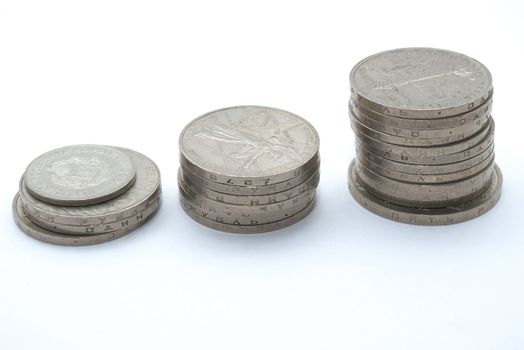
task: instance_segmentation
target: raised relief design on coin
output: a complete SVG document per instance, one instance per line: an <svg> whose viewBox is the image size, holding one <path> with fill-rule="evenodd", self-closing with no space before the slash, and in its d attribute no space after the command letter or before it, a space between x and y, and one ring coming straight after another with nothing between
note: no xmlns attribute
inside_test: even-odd
<svg viewBox="0 0 524 350"><path fill-rule="evenodd" d="M318 153L318 136L312 126L303 119L289 112L266 107L248 106L241 106L215 111L201 117L192 122L181 134L180 145L182 154L191 162L203 169L227 175L249 177L269 176L283 172L290 171L313 158Z"/></svg>
<svg viewBox="0 0 524 350"><path fill-rule="evenodd" d="M353 91L360 97L359 101L364 104L369 101L374 108L374 104L383 106L379 112L387 114L417 118L412 111L419 113L428 112L427 117L442 117L466 111L477 106L490 97L492 89L492 78L486 67L479 62L469 57L455 52L429 48L407 48L383 52L369 57L358 63L352 71L350 77Z"/></svg>
<svg viewBox="0 0 524 350"><path fill-rule="evenodd" d="M103 202L115 197L126 191L133 184L136 174L135 168L130 158L123 152L112 147L95 145L75 145L61 148L45 153L33 161L27 168L25 175L27 190L35 197L46 202L59 205L79 206Z"/></svg>

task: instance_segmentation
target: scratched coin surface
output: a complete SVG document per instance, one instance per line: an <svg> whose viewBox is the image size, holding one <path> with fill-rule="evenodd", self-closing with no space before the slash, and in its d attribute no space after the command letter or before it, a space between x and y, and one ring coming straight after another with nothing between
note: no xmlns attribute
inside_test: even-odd
<svg viewBox="0 0 524 350"><path fill-rule="evenodd" d="M360 104L383 114L407 118L421 119L428 118L440 118L463 113L480 105L490 97L492 92L492 79L489 70L482 64L476 60L462 54L446 50L430 48L404 48L379 53L366 58L357 64L350 73L351 88Z"/></svg>
<svg viewBox="0 0 524 350"><path fill-rule="evenodd" d="M28 192L33 196L45 202L58 205L79 206L100 203L116 197L123 193L132 186L135 180L136 172L133 162L125 152L113 147L97 145L75 145L55 149L40 156L30 163L25 172L25 184Z"/></svg>
<svg viewBox="0 0 524 350"><path fill-rule="evenodd" d="M182 131L179 142L182 165L199 175L210 180L235 185L268 185L288 180L299 175L311 165L318 161L319 137L312 125L302 118L289 112L273 108L257 106L239 106L212 111L194 120Z"/></svg>

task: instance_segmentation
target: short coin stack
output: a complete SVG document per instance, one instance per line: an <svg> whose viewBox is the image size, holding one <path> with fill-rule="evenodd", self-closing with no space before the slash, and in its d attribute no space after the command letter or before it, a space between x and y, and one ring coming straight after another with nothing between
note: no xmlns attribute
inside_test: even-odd
<svg viewBox="0 0 524 350"><path fill-rule="evenodd" d="M291 113L273 108L254 106L240 106L210 112L192 121L182 132L180 138L180 166L178 180L180 191L180 202L185 212L196 221L210 228L233 233L259 233L276 230L290 225L305 217L314 206L315 191L319 181L319 139L316 131L307 121Z"/></svg>
<svg viewBox="0 0 524 350"><path fill-rule="evenodd" d="M161 194L160 173L156 165L147 157L139 153L128 149L96 145L74 145L53 150L40 156L30 163L21 179L19 191L13 200L13 214L18 227L30 237L48 243L73 246L98 244L119 238L136 229L155 213L159 207Z"/></svg>
<svg viewBox="0 0 524 350"><path fill-rule="evenodd" d="M401 222L424 225L437 225L461 222L479 216L494 206L500 197L502 181L502 174L494 162L494 135L495 125L491 116L493 89L491 75L485 66L473 59L461 54L444 50L425 48L409 48L383 52L364 59L355 66L350 74L351 96L349 109L352 126L356 136L356 157L349 169L349 185L351 194L362 206L381 216Z"/></svg>

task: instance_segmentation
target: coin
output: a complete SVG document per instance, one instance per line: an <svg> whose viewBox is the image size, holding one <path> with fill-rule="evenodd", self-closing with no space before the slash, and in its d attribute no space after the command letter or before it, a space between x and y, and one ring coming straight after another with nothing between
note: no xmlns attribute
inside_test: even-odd
<svg viewBox="0 0 524 350"><path fill-rule="evenodd" d="M441 225L458 223L478 217L485 213L495 206L500 197L503 179L500 169L495 165L491 180L486 190L479 196L469 201L449 207L432 209L408 207L394 204L371 194L367 192L360 182L354 166L354 162L352 162L349 168L348 181L349 189L353 197L361 206L375 214L391 220L410 224L423 225Z"/></svg>
<svg viewBox="0 0 524 350"><path fill-rule="evenodd" d="M197 118L182 131L179 143L181 165L205 179L232 185L268 185L285 181L301 175L310 166L318 161L319 138L314 128L304 119L286 111L273 108L256 106L239 106L214 111Z"/></svg>
<svg viewBox="0 0 524 350"><path fill-rule="evenodd" d="M439 175L459 172L468 170L468 169L477 165L484 161L493 153L494 145L492 142L485 150L477 155L462 161L444 164L432 165L402 163L379 156L368 150L363 145L357 145L356 150L357 157L360 159L366 159L383 167L389 170L404 173L419 175Z"/></svg>
<svg viewBox="0 0 524 350"><path fill-rule="evenodd" d="M410 119L422 119L441 118L466 112L484 103L492 95L492 79L489 70L479 62L465 55L450 51L431 48L404 48L379 53L366 58L359 62L352 70L350 74L351 91L357 96L359 103L370 109L383 114Z"/></svg>
<svg viewBox="0 0 524 350"><path fill-rule="evenodd" d="M276 222L257 225L234 225L228 224L214 220L211 220L201 216L195 208L190 206L186 206L184 202L181 205L186 214L195 221L209 228L226 232L235 233L248 234L263 233L277 230L285 228L294 224L306 217L310 212L313 209L315 201L313 201L307 205L307 207L298 213L292 216Z"/></svg>
<svg viewBox="0 0 524 350"><path fill-rule="evenodd" d="M155 214L159 207L159 201L142 212L138 213L131 223L117 230L105 233L90 235L72 235L56 233L36 225L26 216L18 193L13 200L13 214L15 222L22 232L32 238L43 242L57 245L72 246L80 246L93 245L108 242L124 236L128 234L142 225Z"/></svg>
<svg viewBox="0 0 524 350"><path fill-rule="evenodd" d="M181 168L186 176L190 177L192 182L208 189L225 194L232 194L240 196L255 195L268 195L289 190L298 186L306 181L319 171L320 163L320 159L317 159L317 162L313 164L307 169L302 172L299 176L282 182L266 185L240 185L226 184L209 180L201 177L190 170L181 165Z"/></svg>
<svg viewBox="0 0 524 350"><path fill-rule="evenodd" d="M360 120L368 120L379 124L388 130L392 130L389 134L410 137L444 137L450 133L454 134L468 130L474 125L478 126L484 125L489 119L491 115L493 98L491 98L482 105L463 114L450 117L435 119L407 119L389 116L384 115L370 110L360 105L353 100L350 100L349 107L350 112L355 113Z"/></svg>
<svg viewBox="0 0 524 350"><path fill-rule="evenodd" d="M193 191L210 199L223 203L250 206L256 206L276 203L291 199L300 194L316 188L319 180L319 173L318 171L300 185L287 190L266 195L232 195L214 191L206 188L195 183L191 177L186 175L180 168L179 171L179 181L181 181Z"/></svg>
<svg viewBox="0 0 524 350"><path fill-rule="evenodd" d="M478 172L486 168L494 159L494 152L490 152L486 159L475 165L469 166L464 170L450 173L440 173L435 175L429 174L429 175L421 173L416 174L400 172L391 169L378 164L365 157L364 158L360 152L356 154L356 160L375 173L389 178L395 180L411 183L444 183L458 181L473 175Z"/></svg>
<svg viewBox="0 0 524 350"><path fill-rule="evenodd" d="M112 199L103 203L80 207L73 207L59 206L40 201L31 196L26 189L24 178L22 179L20 187L20 193L22 201L27 204L26 210L30 210L32 216L36 216L61 225L71 225L82 226L97 225L106 222L118 222L120 219L131 216L135 211L143 211L148 201L156 192L160 187L160 173L154 162L142 154L131 150L119 148L132 160L136 168L136 181L130 189L118 197Z"/></svg>
<svg viewBox="0 0 524 350"><path fill-rule="evenodd" d="M476 174L465 179L447 183L437 184L416 184L390 179L375 173L361 164L356 160L355 165L359 178L368 192L397 204L415 207L430 208L450 206L456 204L472 199L480 194L485 188L489 182L494 164L493 162Z"/></svg>
<svg viewBox="0 0 524 350"><path fill-rule="evenodd" d="M132 161L124 152L113 147L96 145L75 145L52 150L40 156L30 163L25 172L25 184L28 192L33 196L45 202L58 205L79 206L100 203L116 197L125 192L135 181L136 171Z"/></svg>

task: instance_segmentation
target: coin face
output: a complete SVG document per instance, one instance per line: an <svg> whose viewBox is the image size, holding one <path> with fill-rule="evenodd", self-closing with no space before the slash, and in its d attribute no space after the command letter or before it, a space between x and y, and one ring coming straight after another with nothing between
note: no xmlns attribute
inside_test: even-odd
<svg viewBox="0 0 524 350"><path fill-rule="evenodd" d="M79 206L100 203L116 197L123 193L133 185L136 174L135 166L130 158L125 152L113 147L96 145L74 145L53 150L40 156L30 163L25 172L25 184L28 192L33 196L44 202L58 205Z"/></svg>
<svg viewBox="0 0 524 350"><path fill-rule="evenodd" d="M479 62L465 55L450 51L430 48L403 48L379 53L363 60L354 67L350 75L352 92L358 96L358 101L367 107L383 114L408 118L439 118L459 114L477 107L489 98L492 92L492 78L487 68Z"/></svg>
<svg viewBox="0 0 524 350"><path fill-rule="evenodd" d="M189 124L182 132L180 138L180 147L181 155L186 161L185 166L193 166L198 169L214 174L222 175L227 178L267 178L266 184L283 181L298 175L293 171L306 165L316 157L319 147L319 138L314 128L302 118L286 111L267 107L251 106L240 106L213 111L198 118Z"/></svg>

